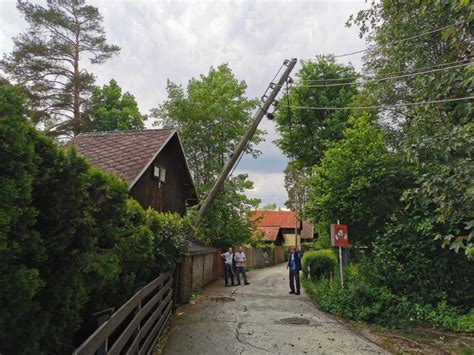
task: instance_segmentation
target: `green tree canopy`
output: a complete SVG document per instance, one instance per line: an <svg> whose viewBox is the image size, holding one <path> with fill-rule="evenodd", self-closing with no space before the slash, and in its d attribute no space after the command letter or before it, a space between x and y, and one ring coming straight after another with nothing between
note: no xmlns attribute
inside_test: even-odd
<svg viewBox="0 0 474 355"><path fill-rule="evenodd" d="M268 211L274 211L278 210L278 207L276 203L268 203L264 205L260 207L259 206L259 210Z"/></svg>
<svg viewBox="0 0 474 355"><path fill-rule="evenodd" d="M93 90L90 102L90 106L86 113L90 122L92 131L113 131L118 130L123 131L144 128L144 121L148 118L141 114L134 96L128 92L122 93L122 89L113 78L109 83L100 88L96 88Z"/></svg>
<svg viewBox="0 0 474 355"><path fill-rule="evenodd" d="M329 145L341 138L349 115L349 111L325 110L313 110L293 108L288 110L288 96L280 99L280 108L276 116L276 120L281 138L277 141L278 145L287 156L294 156L296 165L300 167L311 167L318 164ZM358 91L354 85L320 87L328 84L333 80L353 80L356 75L353 67L336 63L335 58L330 56L320 56L314 61L303 62L302 67L297 74L298 82L290 88L289 101L291 106L310 107L345 107L349 105Z"/></svg>
<svg viewBox="0 0 474 355"><path fill-rule="evenodd" d="M391 1L374 2L370 8L360 12L348 22L360 25L361 36L368 36L370 46L365 58L365 68L370 75L379 76L394 72L431 71L430 73L400 77L395 79L372 82L366 87L371 101L381 105L387 105L471 97L473 93L472 79L474 67L471 61L472 43L472 5L467 1L434 1L417 2L407 0L395 2ZM390 128L399 127L395 132L394 147L403 151L406 158L416 170L417 184L405 193L406 207L419 216L417 228L423 235L442 240L443 245L457 251L463 247L468 257L474 257L474 200L473 135L472 100L392 108L383 114L394 121Z"/></svg>
<svg viewBox="0 0 474 355"><path fill-rule="evenodd" d="M313 176L309 178L309 198L305 208L305 215L316 223L324 222L327 227L339 219L342 223L349 224L351 243L370 247L376 236L384 231L385 224L393 213L401 207L400 198L410 182L410 176L403 163L396 154L390 152L384 140L384 134L369 115L365 114L350 120L351 126L343 131L343 138L326 150L319 166L314 167Z"/></svg>
<svg viewBox="0 0 474 355"><path fill-rule="evenodd" d="M157 108L152 110L152 114L156 119L155 124L167 127L175 127L179 130L198 192L202 196L211 186L221 171L224 164L233 152L235 147L239 143L251 121L251 111L256 107L257 101L248 99L245 95L247 87L245 82L237 80L227 63L211 69L207 75L201 75L199 79L194 78L190 80L185 91L181 86L169 81L167 86L168 98L164 103ZM260 153L252 147L262 140L262 131L257 131L245 152L256 156Z"/></svg>
<svg viewBox="0 0 474 355"><path fill-rule="evenodd" d="M156 109L152 110L152 114L156 119L155 124L178 128L187 156L198 194L203 198L210 189L222 170L225 162L229 159L251 121L251 111L256 107L257 101L249 99L244 95L247 88L246 82L237 80L227 63L210 69L208 74L190 80L186 89L172 82L168 82L168 99ZM237 175L229 178L224 188L214 202L202 224L201 240L220 246L242 243L251 234L247 213L257 207L259 201L245 197L244 191L253 187L252 182L248 180L246 175ZM253 147L262 139L262 132L258 130L245 151L255 157L260 153Z"/></svg>
<svg viewBox="0 0 474 355"><path fill-rule="evenodd" d="M83 60L87 58L93 64L99 64L104 62L121 49L117 46L107 44L101 16L97 8L86 4L84 0L48 0L46 6L33 4L28 1L18 0L17 8L29 25L28 30L14 38L14 48L11 54L5 55L0 64L1 69L13 80L27 88L35 103L36 114L32 119L37 126L55 135L76 134L80 132L84 125L82 113L93 88L94 76L83 67Z"/></svg>

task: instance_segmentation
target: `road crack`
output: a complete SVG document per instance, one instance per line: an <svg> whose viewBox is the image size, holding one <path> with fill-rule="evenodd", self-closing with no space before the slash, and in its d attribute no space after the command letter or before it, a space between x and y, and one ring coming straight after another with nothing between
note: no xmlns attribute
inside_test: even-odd
<svg viewBox="0 0 474 355"><path fill-rule="evenodd" d="M240 330L243 324L245 324L245 322L239 322L236 327L235 330L236 335L236 339L240 344L244 345L244 349L239 353L242 354L245 349L245 346L248 346L252 348L257 349L264 351L268 353L273 353L264 348L259 347L243 339L241 339L242 333L241 335Z"/></svg>

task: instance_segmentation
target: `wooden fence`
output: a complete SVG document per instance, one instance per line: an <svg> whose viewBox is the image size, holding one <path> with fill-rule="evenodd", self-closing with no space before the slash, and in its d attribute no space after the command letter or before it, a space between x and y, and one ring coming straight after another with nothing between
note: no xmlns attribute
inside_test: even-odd
<svg viewBox="0 0 474 355"><path fill-rule="evenodd" d="M171 314L173 302L172 301L172 290L173 278L171 273L164 273L141 289L122 306L85 341L74 351L73 355L112 354L148 354L152 353L157 340L163 328L166 324Z"/></svg>
<svg viewBox="0 0 474 355"><path fill-rule="evenodd" d="M246 266L252 268L259 268L279 264L285 262L284 253L284 248L281 246L275 246L275 248L265 254L265 251L255 248L249 247L244 249L247 259Z"/></svg>

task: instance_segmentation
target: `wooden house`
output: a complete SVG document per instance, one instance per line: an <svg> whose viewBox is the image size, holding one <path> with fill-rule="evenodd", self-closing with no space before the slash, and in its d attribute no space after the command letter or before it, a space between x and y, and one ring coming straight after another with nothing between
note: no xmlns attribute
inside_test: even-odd
<svg viewBox="0 0 474 355"><path fill-rule="evenodd" d="M130 196L137 200L144 208L150 207L160 212L174 212L184 215L186 211L186 206L198 203L198 198L179 137L177 131L173 129L152 129L146 130L82 133L78 135L69 143L75 146L79 154L83 155L90 164L102 170L113 174L123 179L128 185Z"/></svg>

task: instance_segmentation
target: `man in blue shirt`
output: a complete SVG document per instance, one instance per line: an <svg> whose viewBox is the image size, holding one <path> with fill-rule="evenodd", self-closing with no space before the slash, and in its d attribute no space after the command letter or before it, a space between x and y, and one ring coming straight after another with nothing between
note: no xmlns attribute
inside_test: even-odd
<svg viewBox="0 0 474 355"><path fill-rule="evenodd" d="M301 264L301 258L300 254L295 247L291 247L290 252L288 259L287 269L289 269L289 274L290 294L300 295L300 284L299 273L302 269ZM296 285L296 291L295 288L295 283Z"/></svg>

